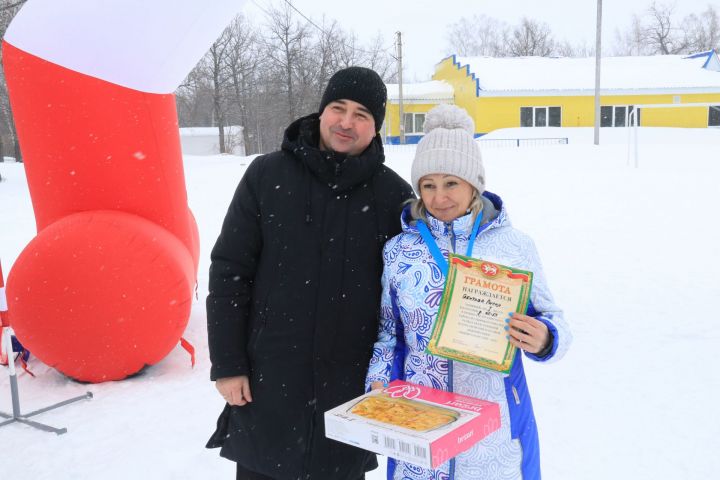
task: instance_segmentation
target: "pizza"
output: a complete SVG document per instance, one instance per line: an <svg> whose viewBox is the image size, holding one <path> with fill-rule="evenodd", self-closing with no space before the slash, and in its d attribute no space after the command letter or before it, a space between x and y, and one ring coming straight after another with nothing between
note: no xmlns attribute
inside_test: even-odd
<svg viewBox="0 0 720 480"><path fill-rule="evenodd" d="M350 413L374 420L417 431L428 431L448 424L458 419L460 414L456 411L423 403L417 401L401 398L392 398L381 395L374 395L365 398L350 408Z"/></svg>

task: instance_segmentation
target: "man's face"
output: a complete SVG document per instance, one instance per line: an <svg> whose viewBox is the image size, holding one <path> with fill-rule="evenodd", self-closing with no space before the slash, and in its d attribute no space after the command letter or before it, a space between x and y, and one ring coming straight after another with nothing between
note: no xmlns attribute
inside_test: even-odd
<svg viewBox="0 0 720 480"><path fill-rule="evenodd" d="M329 150L354 156L358 155L364 151L376 135L374 118L368 109L359 103L351 100L342 99L328 103L320 116L320 150Z"/></svg>

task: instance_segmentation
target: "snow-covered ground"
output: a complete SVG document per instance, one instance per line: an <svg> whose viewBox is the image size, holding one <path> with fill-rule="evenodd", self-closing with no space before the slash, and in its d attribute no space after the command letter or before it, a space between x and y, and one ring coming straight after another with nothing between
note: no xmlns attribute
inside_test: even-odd
<svg viewBox="0 0 720 480"><path fill-rule="evenodd" d="M639 168L628 167L626 129L602 129L601 146L592 145L592 129L517 129L495 132L484 138L515 138L529 135L569 137L569 145L484 149L488 189L503 196L514 224L535 238L553 291L574 330L575 342L564 361L551 365L525 364L539 425L544 476L548 480L667 479L714 479L720 469L718 446L720 378L718 314L712 311L720 295L717 278L720 267L720 228L715 210L720 172L720 129L640 129ZM230 156L185 158L189 198L201 231L200 291L185 336L196 346L198 364L191 370L187 354L179 348L139 376L122 382L88 385L72 382L35 359L29 364L37 377L18 375L24 413L90 391L95 398L34 417L38 421L69 429L61 437L17 424L0 428L0 479L234 479L234 465L203 448L223 404L208 377L204 300L207 289L208 256L234 189L250 159ZM5 272L36 231L22 164L0 163L0 256ZM407 179L414 147L387 147L388 163ZM9 380L0 368L0 411L11 411ZM368 476L368 480L384 479L382 467Z"/></svg>

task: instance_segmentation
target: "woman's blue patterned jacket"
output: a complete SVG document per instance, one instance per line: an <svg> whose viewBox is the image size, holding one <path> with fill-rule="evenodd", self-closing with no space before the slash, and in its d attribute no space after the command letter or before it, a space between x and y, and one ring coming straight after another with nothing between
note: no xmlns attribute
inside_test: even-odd
<svg viewBox="0 0 720 480"><path fill-rule="evenodd" d="M418 231L406 206L401 218L403 232L386 243L384 250L384 267L379 336L374 348L366 383L368 388L372 382L401 378L409 382L497 402L501 408L501 428L467 451L435 470L423 469L404 462L389 461L388 479L453 479L457 480L514 479L532 480L540 479L538 435L522 362L522 355L517 356L509 375L430 355L425 351L437 313L444 285L444 276ZM553 336L552 350L547 356L540 358L526 352L525 356L537 362L550 362L561 358L568 349L572 336L560 309L556 306L550 293L534 243L528 236L513 228L498 196L486 191L483 195L483 223L473 247L472 257L531 271L534 275L528 314L546 323ZM428 227L445 257L450 251L465 255L473 222L470 214L446 224L428 215Z"/></svg>

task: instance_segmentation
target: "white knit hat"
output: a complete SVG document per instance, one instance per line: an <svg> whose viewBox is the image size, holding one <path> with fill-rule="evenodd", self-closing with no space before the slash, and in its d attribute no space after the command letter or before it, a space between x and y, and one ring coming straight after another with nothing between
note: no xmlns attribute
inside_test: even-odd
<svg viewBox="0 0 720 480"><path fill-rule="evenodd" d="M479 147L474 139L474 123L465 110L454 105L447 105L443 104L433 108L427 114L424 125L424 136L417 145L415 157L412 164L411 173L412 186L419 196L419 181L424 175L442 173L456 176L466 181L483 193L485 189L485 174Z"/></svg>

